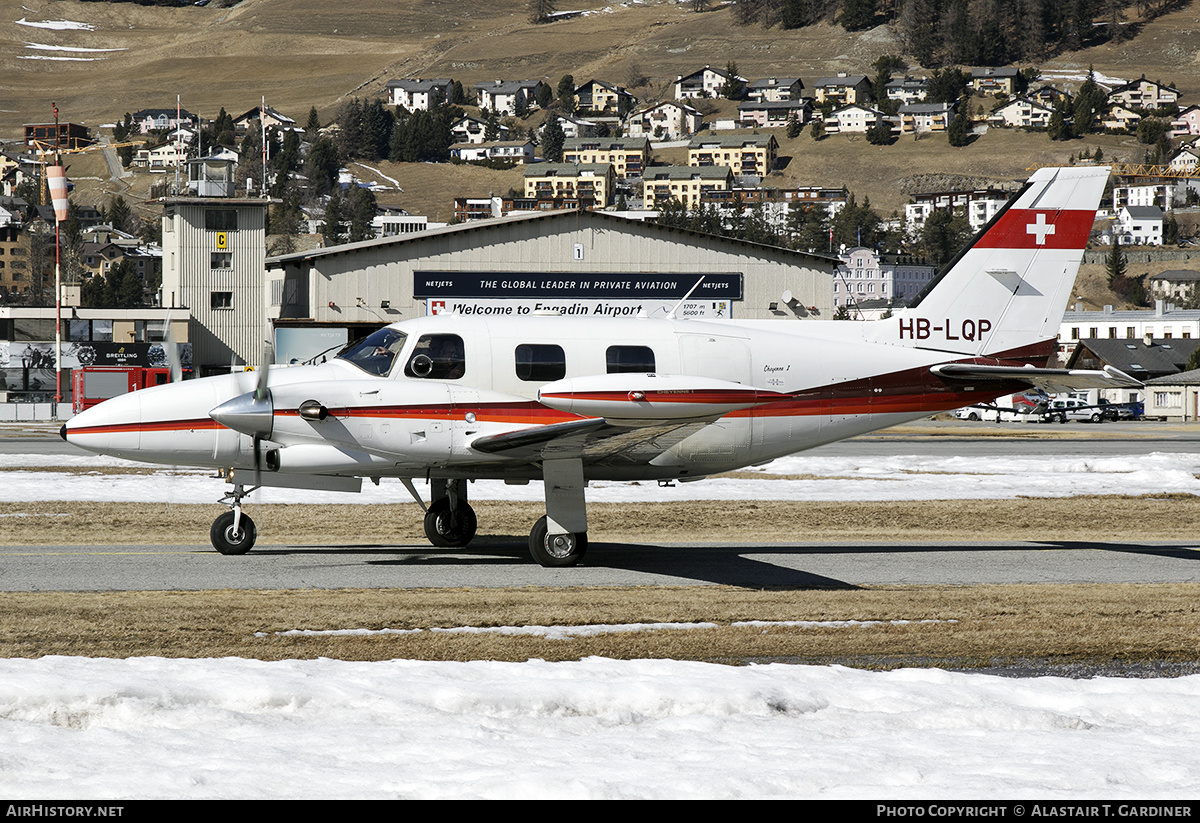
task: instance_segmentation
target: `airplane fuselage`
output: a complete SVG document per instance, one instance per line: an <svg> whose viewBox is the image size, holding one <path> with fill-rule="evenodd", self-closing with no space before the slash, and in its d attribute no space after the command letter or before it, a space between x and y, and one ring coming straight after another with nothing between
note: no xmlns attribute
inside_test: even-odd
<svg viewBox="0 0 1200 823"><path fill-rule="evenodd" d="M632 375L697 375L770 393L771 401L724 412L720 403L695 408L694 418L717 421L678 433L678 441L649 461L618 459L591 462L585 469L587 479L656 479L698 477L750 465L851 436L992 398L1016 390L1008 382L970 391L930 375L928 366L947 361L947 352L871 340L873 323L810 323L779 321L620 320L532 316L521 320L434 316L392 325L405 339L385 369L336 357L323 364L273 368L268 379L273 402L269 432L260 439L269 472L366 476L424 476L529 479L541 477L536 466L474 451L471 443L497 433L594 416L539 403L538 391L561 380L627 373L630 387L639 380ZM254 467L254 436L214 421L208 412L254 387L254 374L219 376L148 389L108 401L72 421L70 441L86 448L144 461L241 469ZM460 346L455 372L414 371L413 362L428 345L449 339ZM301 415L301 405L313 402L328 411L322 420ZM637 417L617 403L605 417ZM903 330L900 319L892 318L898 339Z"/></svg>

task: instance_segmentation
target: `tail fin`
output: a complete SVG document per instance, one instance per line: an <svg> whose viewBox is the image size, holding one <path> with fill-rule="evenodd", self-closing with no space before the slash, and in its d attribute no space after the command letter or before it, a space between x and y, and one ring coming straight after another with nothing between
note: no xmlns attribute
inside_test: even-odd
<svg viewBox="0 0 1200 823"><path fill-rule="evenodd" d="M878 324L875 340L972 355L1011 353L1056 338L1109 173L1108 167L1040 168L1016 195L910 306Z"/></svg>

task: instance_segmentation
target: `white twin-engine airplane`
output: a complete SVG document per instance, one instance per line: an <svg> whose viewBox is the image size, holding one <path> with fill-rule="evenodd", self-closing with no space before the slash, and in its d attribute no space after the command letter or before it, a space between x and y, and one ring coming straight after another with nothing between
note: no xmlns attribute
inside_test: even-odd
<svg viewBox="0 0 1200 823"><path fill-rule="evenodd" d="M437 547L465 546L476 534L476 517L468 501L468 481L482 478L544 482L546 515L531 528L530 552L543 566L571 566L583 559L587 544L585 488L589 480L694 480L1037 386L1048 390L1141 385L1117 370L1073 371L1046 368L1109 171L1094 168L1041 169L912 305L892 317L870 322L724 321L547 317L487 318L432 316L395 323L345 348L330 362L214 377L149 388L109 400L71 419L61 430L65 440L91 451L135 460L221 468L232 489L220 501L230 508L212 524L212 544L223 554L244 554L255 544L256 528L241 504L258 485L360 491L362 478L398 477L424 509L425 535ZM431 501L427 508L412 482L423 477L430 483Z"/></svg>

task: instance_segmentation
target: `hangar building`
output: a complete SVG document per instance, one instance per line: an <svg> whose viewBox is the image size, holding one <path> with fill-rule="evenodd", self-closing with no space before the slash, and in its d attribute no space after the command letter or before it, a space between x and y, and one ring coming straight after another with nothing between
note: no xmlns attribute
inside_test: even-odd
<svg viewBox="0 0 1200 823"><path fill-rule="evenodd" d="M481 221L268 258L266 262L267 311L276 328L277 361L301 360L387 323L440 312L508 316L550 312L582 316L662 316L687 296L679 316L704 318L827 320L832 317L832 282L838 259L629 220L591 210L570 210Z"/></svg>

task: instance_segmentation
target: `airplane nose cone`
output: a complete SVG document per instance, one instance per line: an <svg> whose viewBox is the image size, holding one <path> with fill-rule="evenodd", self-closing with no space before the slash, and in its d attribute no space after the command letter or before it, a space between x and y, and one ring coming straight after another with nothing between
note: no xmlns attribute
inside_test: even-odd
<svg viewBox="0 0 1200 823"><path fill-rule="evenodd" d="M249 392L233 398L212 409L208 414L211 418L227 428L255 437L269 438L273 429L273 402L269 392L263 397L256 397L254 392Z"/></svg>

